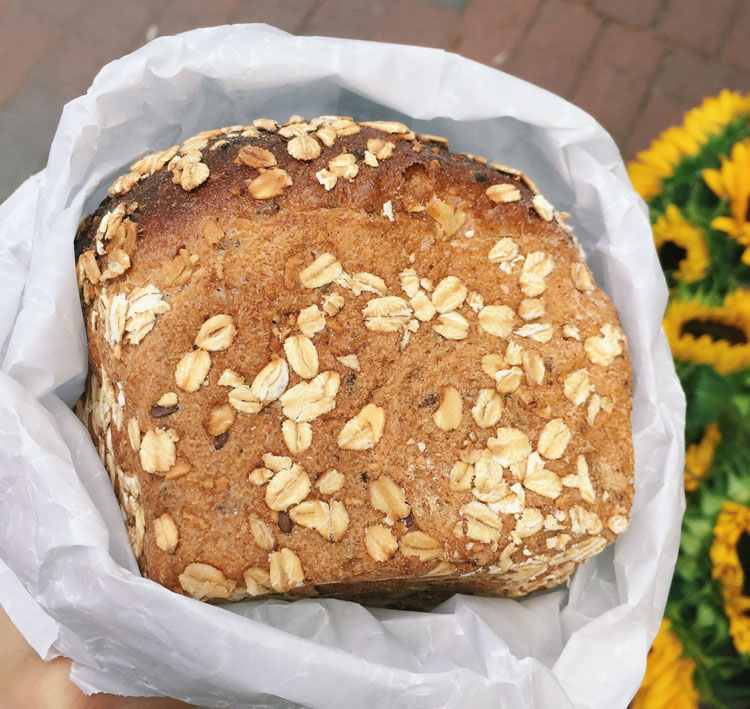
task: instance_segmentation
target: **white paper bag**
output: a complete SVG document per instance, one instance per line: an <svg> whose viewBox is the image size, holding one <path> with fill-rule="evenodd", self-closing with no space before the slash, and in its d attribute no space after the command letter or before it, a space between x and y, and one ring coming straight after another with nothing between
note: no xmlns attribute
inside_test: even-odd
<svg viewBox="0 0 750 709"><path fill-rule="evenodd" d="M84 691L171 696L210 707L434 707L625 707L636 690L645 668L646 653L660 622L677 551L683 502L682 482L684 402L660 325L667 293L653 244L645 206L632 190L614 142L590 116L555 96L513 77L442 51L335 39L294 37L263 25L210 28L158 39L103 69L86 95L65 106L46 169L26 182L0 209L0 600L28 641L47 659L61 653L74 659L72 678ZM559 209L575 214L572 222L597 279L618 306L633 362L636 489L631 528L612 546L577 570L570 586L519 601L456 596L431 613L373 610L338 600L264 601L214 607L173 593L139 576L111 486L87 433L69 409L82 390L86 368L85 337L74 272L73 238L79 219L105 196L106 185L139 155L173 144L203 129L241 123L260 116L281 119L293 115L348 114L358 119L401 119L417 130L448 137L453 150L470 152L525 170Z"/></svg>

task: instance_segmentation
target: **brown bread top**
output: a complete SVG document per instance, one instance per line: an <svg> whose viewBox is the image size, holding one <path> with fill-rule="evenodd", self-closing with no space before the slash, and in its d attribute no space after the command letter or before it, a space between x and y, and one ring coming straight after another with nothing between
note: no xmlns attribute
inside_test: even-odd
<svg viewBox="0 0 750 709"><path fill-rule="evenodd" d="M416 135L400 123L294 117L282 127L269 120L207 132L140 160L110 188L111 196L82 225L76 240L79 280L88 336L91 371L81 412L113 481L143 575L205 601L274 594L289 598L319 594L413 607L427 606L455 591L514 596L557 584L627 527L633 492L630 366L615 308L591 276L564 221L522 173L473 156L451 154L442 138Z"/></svg>

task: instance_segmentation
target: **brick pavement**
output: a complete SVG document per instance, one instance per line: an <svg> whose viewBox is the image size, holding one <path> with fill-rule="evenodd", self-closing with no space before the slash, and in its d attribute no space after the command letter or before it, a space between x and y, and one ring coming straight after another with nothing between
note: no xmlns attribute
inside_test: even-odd
<svg viewBox="0 0 750 709"><path fill-rule="evenodd" d="M566 97L592 113L612 134L627 159L704 97L725 87L750 92L750 0L577 0L211 0L0 0L0 200L4 199L26 176L43 167L63 103L83 93L101 65L141 46L148 38L208 25L235 22L265 22L297 34L319 34L441 47L518 75Z"/></svg>

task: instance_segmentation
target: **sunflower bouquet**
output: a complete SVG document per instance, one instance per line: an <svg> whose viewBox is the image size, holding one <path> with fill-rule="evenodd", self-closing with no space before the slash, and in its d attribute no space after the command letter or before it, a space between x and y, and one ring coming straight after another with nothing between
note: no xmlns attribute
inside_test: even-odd
<svg viewBox="0 0 750 709"><path fill-rule="evenodd" d="M686 114L683 125L668 129L628 166L633 185L648 204L655 242L671 294L663 323L687 399L685 481L687 505L682 528L680 550L663 623L649 655L646 676L633 704L634 709L655 709L661 707L750 707L750 97L725 91Z"/></svg>

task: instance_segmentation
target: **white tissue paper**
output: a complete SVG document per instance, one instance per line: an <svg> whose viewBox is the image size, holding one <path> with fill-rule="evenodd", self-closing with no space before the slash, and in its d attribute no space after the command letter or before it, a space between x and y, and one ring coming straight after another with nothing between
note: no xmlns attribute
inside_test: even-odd
<svg viewBox="0 0 750 709"><path fill-rule="evenodd" d="M660 324L668 294L653 245L646 209L630 184L614 142L590 116L558 97L508 75L443 51L336 39L294 37L264 25L207 28L157 40L100 71L88 93L65 106L45 170L27 180L0 209L0 604L43 658L73 657L72 678L83 691L150 696L164 694L209 707L436 707L582 707L626 707L644 673L647 651L660 623L677 551L684 500L682 489L684 401ZM177 143L202 129L245 123L258 116L285 119L290 115L346 114L359 119L396 119L419 131L446 136L454 151L474 153L525 170L559 210L568 212L598 282L618 306L634 369L635 498L631 527L615 544L577 570L569 586L518 601L457 595L430 613L370 609L339 600L260 601L215 607L175 594L139 575L108 478L85 429L70 410L83 388L87 365L85 337L75 278L73 239L79 219L105 196L105 188L139 155Z"/></svg>

